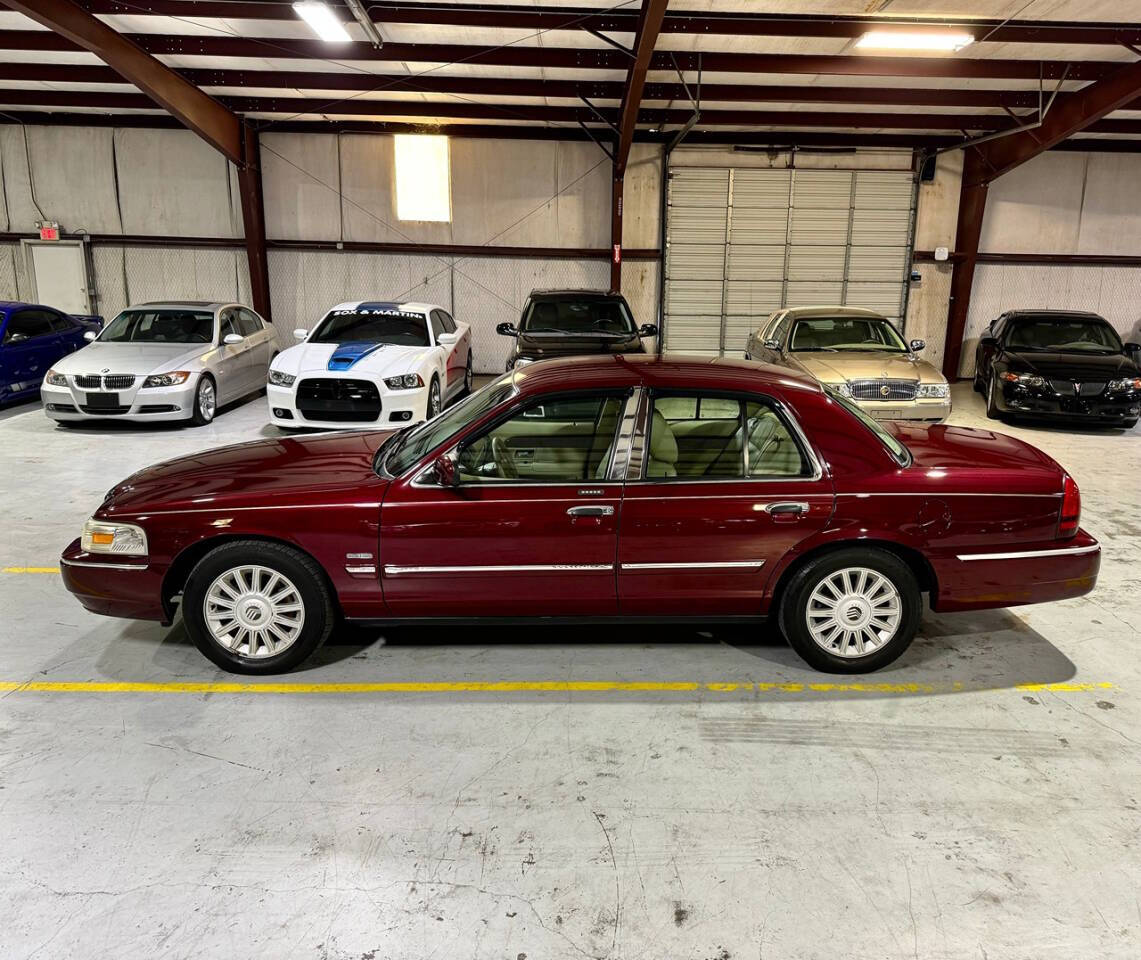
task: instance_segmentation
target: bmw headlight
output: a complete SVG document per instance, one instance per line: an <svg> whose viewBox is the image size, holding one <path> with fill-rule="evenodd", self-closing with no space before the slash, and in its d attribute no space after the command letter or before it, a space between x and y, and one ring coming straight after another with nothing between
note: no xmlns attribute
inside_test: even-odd
<svg viewBox="0 0 1141 960"><path fill-rule="evenodd" d="M920 384L917 393L917 398L941 399L945 399L949 397L949 385L946 383L934 383L932 384Z"/></svg>
<svg viewBox="0 0 1141 960"><path fill-rule="evenodd" d="M1000 376L1004 381L1017 384L1021 386L1039 390L1043 390L1047 388L1048 384L1045 378L1038 375L1028 374L1017 374L1007 371Z"/></svg>
<svg viewBox="0 0 1141 960"><path fill-rule="evenodd" d="M386 387L391 390L413 389L423 387L425 383L419 374L408 374L384 379Z"/></svg>
<svg viewBox="0 0 1141 960"><path fill-rule="evenodd" d="M66 376L53 370L49 370L46 375L45 380L46 384L54 386L67 386L67 380Z"/></svg>
<svg viewBox="0 0 1141 960"><path fill-rule="evenodd" d="M845 380L844 382L834 383L827 383L826 386L833 390L841 396L847 398L851 398L852 396L850 385Z"/></svg>
<svg viewBox="0 0 1141 960"><path fill-rule="evenodd" d="M1137 391L1141 391L1141 377L1135 377L1131 378L1127 378L1112 380L1107 384L1107 390L1112 393L1118 392Z"/></svg>
<svg viewBox="0 0 1141 960"><path fill-rule="evenodd" d="M167 387L182 384L190 377L190 371L175 371L168 373L148 376L143 384L143 388L150 388Z"/></svg>
<svg viewBox="0 0 1141 960"><path fill-rule="evenodd" d="M93 518L86 521L82 532L81 545L83 550L89 553L146 556L148 551L147 538L144 530L138 525L100 521Z"/></svg>
<svg viewBox="0 0 1141 960"><path fill-rule="evenodd" d="M271 384L284 387L289 387L293 385L296 379L296 375L291 375L278 370L270 369L268 376L268 382Z"/></svg>

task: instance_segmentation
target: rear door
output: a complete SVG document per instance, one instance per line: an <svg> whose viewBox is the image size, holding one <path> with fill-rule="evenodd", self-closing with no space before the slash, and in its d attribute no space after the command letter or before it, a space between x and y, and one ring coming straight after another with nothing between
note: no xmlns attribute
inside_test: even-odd
<svg viewBox="0 0 1141 960"><path fill-rule="evenodd" d="M761 603L769 573L789 550L825 526L833 510L833 486L787 411L772 396L698 392L651 392L640 414L640 426L623 502L618 548L619 611L624 615L754 615L762 613Z"/></svg>
<svg viewBox="0 0 1141 960"><path fill-rule="evenodd" d="M385 603L394 616L421 617L479 616L508 617L612 615L617 611L614 565L622 486L615 460L619 425L624 421L632 428L634 408L628 393L589 392L519 406L454 451L461 484L442 488L427 471L395 482L381 509L381 559Z"/></svg>
<svg viewBox="0 0 1141 960"><path fill-rule="evenodd" d="M240 331L247 337L249 344L249 385L251 390L260 389L268 375L268 369L274 350L275 337L274 332L257 314L248 308L243 307L238 309Z"/></svg>
<svg viewBox="0 0 1141 960"><path fill-rule="evenodd" d="M53 330L48 312L37 308L26 308L12 311L4 330L2 349L4 357L4 375L8 388L13 394L26 392L38 388L51 364L59 355L59 337Z"/></svg>

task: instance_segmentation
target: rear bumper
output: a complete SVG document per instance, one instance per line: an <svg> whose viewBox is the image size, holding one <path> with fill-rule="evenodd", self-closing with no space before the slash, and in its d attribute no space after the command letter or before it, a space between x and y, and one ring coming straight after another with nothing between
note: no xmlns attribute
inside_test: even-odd
<svg viewBox="0 0 1141 960"><path fill-rule="evenodd" d="M80 539L75 539L63 552L60 559L62 580L65 586L87 610L100 615L132 619L165 621L169 618L162 604L162 583L167 567L147 562L146 558L120 557L88 554L80 548Z"/></svg>
<svg viewBox="0 0 1141 960"><path fill-rule="evenodd" d="M994 608L1061 600L1086 595L1095 587L1100 566L1101 552L1097 541L1082 529L1072 539L987 550L965 548L942 558L930 557L939 587L931 607L937 611L960 611Z"/></svg>

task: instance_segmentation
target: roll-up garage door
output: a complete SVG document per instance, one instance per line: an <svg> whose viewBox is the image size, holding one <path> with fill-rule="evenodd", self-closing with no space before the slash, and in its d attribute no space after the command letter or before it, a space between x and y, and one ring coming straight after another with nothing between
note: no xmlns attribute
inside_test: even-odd
<svg viewBox="0 0 1141 960"><path fill-rule="evenodd" d="M842 304L874 309L898 323L903 307L913 223L913 175L906 171L859 171L676 167L669 172L667 229L665 349L672 351L735 355L742 351L748 335L764 318L783 306Z"/></svg>

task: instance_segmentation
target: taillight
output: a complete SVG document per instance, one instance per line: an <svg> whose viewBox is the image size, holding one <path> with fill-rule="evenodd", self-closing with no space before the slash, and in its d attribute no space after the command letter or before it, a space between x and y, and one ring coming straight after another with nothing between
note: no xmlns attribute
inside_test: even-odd
<svg viewBox="0 0 1141 960"><path fill-rule="evenodd" d="M1070 476L1066 475L1063 482L1063 496L1059 515L1058 536L1062 538L1071 537L1075 535L1079 528L1081 508L1081 498L1079 489L1076 483Z"/></svg>

